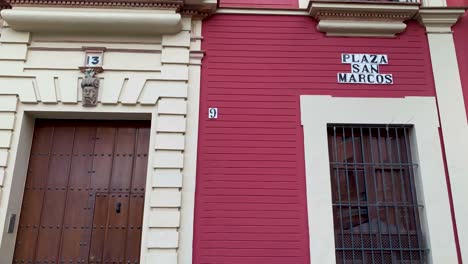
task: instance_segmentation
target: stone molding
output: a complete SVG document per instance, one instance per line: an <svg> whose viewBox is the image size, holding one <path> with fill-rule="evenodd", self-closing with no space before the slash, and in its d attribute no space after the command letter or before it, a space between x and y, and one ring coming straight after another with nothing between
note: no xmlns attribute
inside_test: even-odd
<svg viewBox="0 0 468 264"><path fill-rule="evenodd" d="M317 28L319 31L324 32L329 36L354 36L377 37L394 37L405 30L406 26L404 21L412 19L417 13L419 9L419 3L373 3L351 2L314 2L309 5L309 15L313 17L319 21Z"/></svg>
<svg viewBox="0 0 468 264"><path fill-rule="evenodd" d="M182 31L181 19L181 15L170 11L162 13L138 10L126 10L126 12L115 12L109 9L94 9L92 13L85 9L72 8L68 9L52 8L29 8L25 9L6 9L1 11L1 15L11 28L17 31L38 32L96 33L119 34L145 35L168 34L174 34Z"/></svg>
<svg viewBox="0 0 468 264"><path fill-rule="evenodd" d="M81 1L73 0L5 0L12 6L38 6L71 7L81 7L85 6L92 7L121 7L144 8L177 8L184 4L182 0L118 0L114 0L110 1L106 0L79 0Z"/></svg>
<svg viewBox="0 0 468 264"><path fill-rule="evenodd" d="M452 33L451 28L465 12L465 8L422 8L419 12L417 18L420 23L426 27L426 32L431 33Z"/></svg>
<svg viewBox="0 0 468 264"><path fill-rule="evenodd" d="M0 0L0 10L5 9L9 9L12 7L58 7L65 8L63 7L74 8L115 8L148 9L152 10L157 9L163 9L175 10L179 13L185 16L189 16L202 19L212 14L217 8L217 0L136 0L56 0Z"/></svg>

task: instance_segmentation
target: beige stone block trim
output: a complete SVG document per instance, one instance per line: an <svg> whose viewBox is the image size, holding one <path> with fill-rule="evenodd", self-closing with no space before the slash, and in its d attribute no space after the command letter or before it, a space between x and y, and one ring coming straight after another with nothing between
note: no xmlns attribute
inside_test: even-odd
<svg viewBox="0 0 468 264"><path fill-rule="evenodd" d="M40 98L41 98L41 102L46 103L57 103L59 100L56 87L55 84L55 77L52 72L50 74L44 75L46 74L38 75L36 78L36 88L39 92Z"/></svg>
<svg viewBox="0 0 468 264"><path fill-rule="evenodd" d="M169 80L181 80L188 81L188 69L187 65L177 64L167 64L167 63L163 65L162 70L162 79Z"/></svg>
<svg viewBox="0 0 468 264"><path fill-rule="evenodd" d="M192 27L192 19L188 17L182 17L182 31L189 31L193 30Z"/></svg>
<svg viewBox="0 0 468 264"><path fill-rule="evenodd" d="M155 188L159 187L160 188L182 188L183 180L183 175L180 171L179 169L156 169L153 174L152 187Z"/></svg>
<svg viewBox="0 0 468 264"><path fill-rule="evenodd" d="M15 118L15 113L9 112L0 112L0 130L13 130L14 126Z"/></svg>
<svg viewBox="0 0 468 264"><path fill-rule="evenodd" d="M17 44L11 43L9 44L0 46L0 60L16 60L25 61L26 59L27 49L27 45L25 44Z"/></svg>
<svg viewBox="0 0 468 264"><path fill-rule="evenodd" d="M152 208L150 214L149 228L169 228L171 227L176 228L180 226L180 212L178 208Z"/></svg>
<svg viewBox="0 0 468 264"><path fill-rule="evenodd" d="M6 149L0 149L0 168L4 168L7 167L8 158L9 154L9 151Z"/></svg>
<svg viewBox="0 0 468 264"><path fill-rule="evenodd" d="M185 132L186 130L186 119L183 115L178 116L168 115L161 115L158 117L157 124L157 131L160 132Z"/></svg>
<svg viewBox="0 0 468 264"><path fill-rule="evenodd" d="M165 46L184 47L190 47L190 32L188 31L181 31L180 33L172 35L164 35L162 39L162 45Z"/></svg>
<svg viewBox="0 0 468 264"><path fill-rule="evenodd" d="M185 135L181 133L159 133L156 138L156 144L155 148L159 150L184 150L185 140Z"/></svg>
<svg viewBox="0 0 468 264"><path fill-rule="evenodd" d="M3 187L5 176L6 173L4 168L0 168L0 190L2 186ZM0 200L1 198L1 193L0 195ZM1 203L1 199L0 201Z"/></svg>
<svg viewBox="0 0 468 264"><path fill-rule="evenodd" d="M36 88L34 84L34 77L12 76L1 76L2 73L0 73L0 95L5 95L18 96L20 101L26 103L37 103L39 99L37 95ZM1 102L0 103L0 112L2 107ZM2 66L3 68L3 61Z"/></svg>
<svg viewBox="0 0 468 264"><path fill-rule="evenodd" d="M161 59L162 63L167 63L184 64L188 64L189 62L189 49L185 47L180 48L176 47L165 47L162 52L162 56Z"/></svg>
<svg viewBox="0 0 468 264"><path fill-rule="evenodd" d="M22 32L16 31L10 28L4 28L1 32L0 42L4 44L7 43L29 43L31 39L31 34L28 32Z"/></svg>
<svg viewBox="0 0 468 264"><path fill-rule="evenodd" d="M0 92L0 111L3 112L16 112L18 100L16 95L2 95Z"/></svg>
<svg viewBox="0 0 468 264"><path fill-rule="evenodd" d="M176 248L178 247L179 237L179 233L176 229L172 228L151 228L149 232L151 239L149 239L148 244L148 248L152 249L156 249L160 248L162 249L166 248L167 249Z"/></svg>
<svg viewBox="0 0 468 264"><path fill-rule="evenodd" d="M0 130L0 148L4 148L6 149L10 148L11 141L12 135L12 131L10 130Z"/></svg>
<svg viewBox="0 0 468 264"><path fill-rule="evenodd" d="M414 169L416 190L419 203L424 206L420 215L424 238L429 250L429 263L458 263L457 258L444 170L439 134L438 112L435 98L427 97L383 98L340 98L328 96L319 96L301 95L301 121L304 131L306 170L306 181L311 263L335 263L335 249L329 161L326 126L333 123L344 124L409 124L415 126L410 136L413 161L419 165ZM322 114L317 116L317 110Z"/></svg>
<svg viewBox="0 0 468 264"><path fill-rule="evenodd" d="M152 192L151 193L151 197L150 204L151 208L155 208L159 207L166 208L177 208L181 206L181 193L179 189L180 188L153 188Z"/></svg>
<svg viewBox="0 0 468 264"><path fill-rule="evenodd" d="M182 169L183 167L184 154L180 151L161 150L157 150L155 154L154 163L154 168L178 168Z"/></svg>
<svg viewBox="0 0 468 264"><path fill-rule="evenodd" d="M180 98L162 98L162 99L158 101L158 113L161 114L174 114L185 115L187 112L187 103L186 99Z"/></svg>
<svg viewBox="0 0 468 264"><path fill-rule="evenodd" d="M153 249L152 251L151 249L147 255L146 263L155 263L174 264L178 264L177 259L178 254L174 251L176 250L164 249Z"/></svg>
<svg viewBox="0 0 468 264"><path fill-rule="evenodd" d="M157 80L149 80L146 84L144 89L140 95L139 102L144 105L153 105L162 97L187 98L187 89L188 89L186 81L179 81Z"/></svg>

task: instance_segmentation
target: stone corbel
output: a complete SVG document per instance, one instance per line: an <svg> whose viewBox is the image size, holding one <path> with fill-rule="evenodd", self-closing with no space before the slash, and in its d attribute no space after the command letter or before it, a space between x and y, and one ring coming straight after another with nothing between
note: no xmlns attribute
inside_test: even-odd
<svg viewBox="0 0 468 264"><path fill-rule="evenodd" d="M352 36L375 37L394 37L405 30L406 26L405 21L413 18L419 10L419 3L399 3L392 2L386 3L340 2L312 1L308 11L310 15L319 21L316 29L327 34L327 36Z"/></svg>
<svg viewBox="0 0 468 264"><path fill-rule="evenodd" d="M419 11L418 18L417 16L419 22L426 27L426 33L452 33L451 28L465 12L465 8L424 8Z"/></svg>

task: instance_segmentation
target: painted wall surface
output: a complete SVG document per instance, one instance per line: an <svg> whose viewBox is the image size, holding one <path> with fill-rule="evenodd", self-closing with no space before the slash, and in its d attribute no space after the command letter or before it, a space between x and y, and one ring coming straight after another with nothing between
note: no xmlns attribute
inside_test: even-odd
<svg viewBox="0 0 468 264"><path fill-rule="evenodd" d="M307 220L303 131L300 122L299 95L309 94L348 97L380 97L435 96L427 41L424 28L412 21L404 34L394 39L338 38L327 38L316 30L316 22L307 17L277 16L219 15L204 21L202 49L207 52L202 65L202 74L194 240L194 263L278 263L309 263L309 242ZM394 85L375 85L337 84L337 72L351 72L350 64L341 64L341 53L359 53L388 54L389 65L381 66L380 73L393 73ZM218 107L219 119L208 119L208 107Z"/></svg>
<svg viewBox="0 0 468 264"><path fill-rule="evenodd" d="M468 0L447 0L447 6L450 7L467 7L468 5Z"/></svg>
<svg viewBox="0 0 468 264"><path fill-rule="evenodd" d="M254 8L268 8L289 9L298 8L298 0L220 0L219 2L219 6L222 7L233 7Z"/></svg>
<svg viewBox="0 0 468 264"><path fill-rule="evenodd" d="M463 90L464 94L465 107L468 115L468 45L467 47L468 39L468 14L465 14L457 23L453 28L453 34L457 56L460 75Z"/></svg>

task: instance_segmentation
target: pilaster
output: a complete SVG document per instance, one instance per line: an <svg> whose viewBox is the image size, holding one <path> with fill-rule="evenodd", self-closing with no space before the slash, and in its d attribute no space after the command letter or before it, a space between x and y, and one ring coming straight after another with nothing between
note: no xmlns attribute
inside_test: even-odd
<svg viewBox="0 0 468 264"><path fill-rule="evenodd" d="M460 9L443 9L432 8L420 10L419 16L419 20L426 28L430 50L440 119L443 136L448 172L451 185L454 208L462 259L468 260L468 208L465 204L466 200L466 191L468 188L468 179L466 176L466 164L468 164L468 127L466 113L463 98L463 94L453 37L451 27L466 10Z"/></svg>

